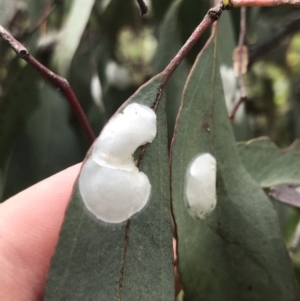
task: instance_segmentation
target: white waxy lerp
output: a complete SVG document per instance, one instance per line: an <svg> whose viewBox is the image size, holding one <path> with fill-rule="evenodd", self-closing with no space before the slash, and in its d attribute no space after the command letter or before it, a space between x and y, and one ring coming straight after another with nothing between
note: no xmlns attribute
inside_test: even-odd
<svg viewBox="0 0 300 301"><path fill-rule="evenodd" d="M211 213L214 209L216 205L217 200L216 193L216 161L214 157L209 153L205 153L200 155L195 158L189 167L186 176L186 194L187 204L190 212L192 216L203 219Z"/></svg>
<svg viewBox="0 0 300 301"><path fill-rule="evenodd" d="M156 134L156 115L153 110L148 107L135 103L127 106L124 111L115 115L104 128L100 135L96 141L91 155L86 161L81 171L79 178L79 188L83 201L86 206L95 216L103 221L111 223L118 223L123 222L142 209L146 204L150 196L151 186L148 177L135 166L132 155L137 148L146 143L152 142Z"/></svg>
<svg viewBox="0 0 300 301"><path fill-rule="evenodd" d="M133 103L125 108L123 112L116 115L110 120L98 138L93 150L92 155L95 161L99 164L112 167L112 168L131 169L135 167L132 157L135 150L140 146L153 141L156 135L156 115L153 110L148 107L135 103Z"/></svg>

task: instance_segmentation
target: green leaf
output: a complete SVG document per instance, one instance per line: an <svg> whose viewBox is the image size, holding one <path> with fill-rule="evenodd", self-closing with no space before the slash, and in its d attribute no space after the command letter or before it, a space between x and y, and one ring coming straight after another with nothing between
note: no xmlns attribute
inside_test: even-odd
<svg viewBox="0 0 300 301"><path fill-rule="evenodd" d="M181 281L185 295L185 300L226 301L231 300L248 301L274 300L278 301L299 300L299 295L289 257L279 229L277 218L270 202L264 193L245 170L240 162L231 126L230 126L224 100L217 58L217 47L215 39L211 39L197 59L187 82L178 121L176 125L176 134L172 149L172 194L173 206L178 238L178 267ZM208 152L213 154L217 161L217 206L210 216L203 220L196 220L189 214L185 204L185 177L187 169L193 159L199 154Z"/></svg>
<svg viewBox="0 0 300 301"><path fill-rule="evenodd" d="M90 16L95 0L75 0L73 3L72 8L61 32L59 40L55 48L53 59L53 63L57 70L60 75L65 76L67 75L71 62L74 56L80 42Z"/></svg>
<svg viewBox="0 0 300 301"><path fill-rule="evenodd" d="M288 148L283 150L278 149L277 147L269 138L263 137L264 138L254 139L244 143L238 143L238 149L239 155L244 166L248 172L262 188L268 188L272 186L284 184L300 184L300 149L298 140Z"/></svg>
<svg viewBox="0 0 300 301"><path fill-rule="evenodd" d="M36 183L82 160L88 146L83 147L79 143L77 136L69 121L70 110L69 105L60 93L46 83L41 82L35 87L36 95L35 101L38 103L38 108L27 118L19 129L17 137L14 136L15 146L10 156L4 193L4 200Z"/></svg>
<svg viewBox="0 0 300 301"><path fill-rule="evenodd" d="M159 42L155 58L153 63L154 65L153 69L154 75L162 71L175 56L181 47L180 33L178 21L178 13L182 0L174 2L167 14L161 28ZM167 106L166 104L167 111L167 115L169 139L171 141L177 114L180 106L182 91L190 68L186 60L183 60L170 79L166 87Z"/></svg>
<svg viewBox="0 0 300 301"><path fill-rule="evenodd" d="M154 12L154 17L159 21L164 17L165 13L172 2L172 0L152 0L152 5Z"/></svg>
<svg viewBox="0 0 300 301"><path fill-rule="evenodd" d="M225 11L219 21L217 29L218 47L218 57L219 63L220 65L224 64L229 67L233 68L233 53L234 49L236 46L237 42L234 36L234 30L232 22L230 15L230 12Z"/></svg>
<svg viewBox="0 0 300 301"><path fill-rule="evenodd" d="M3 192L6 180L6 173L8 165L8 162L20 132L24 126L27 120L33 113L37 109L38 105L37 78L37 73L30 66L20 67L20 62L17 58L10 61L10 68L6 79L3 83L3 85L6 89L0 99L0 176L1 180L0 187L0 203L3 198Z"/></svg>
<svg viewBox="0 0 300 301"><path fill-rule="evenodd" d="M208 11L211 7L211 0L203 0L199 1L191 0L182 0L179 10L178 20L179 20L180 31L182 44L189 38L191 34L199 24ZM206 42L210 35L210 30L206 30L201 36L187 56L190 63L193 63L197 55L202 48Z"/></svg>
<svg viewBox="0 0 300 301"><path fill-rule="evenodd" d="M43 0L37 1L33 0L29 0L27 1L26 2L26 8L30 22L30 26L36 26L36 24L38 24L44 12L46 6L50 7L53 5L57 5L50 0ZM18 2L18 0L17 1L15 0L15 2Z"/></svg>
<svg viewBox="0 0 300 301"><path fill-rule="evenodd" d="M78 184L76 184L61 232L59 242L53 259L48 281L45 300L97 300L101 301L114 300L130 301L151 300L174 301L174 289L172 238L169 196L167 139L165 109L165 98L163 95L157 113L158 119L157 123L158 129L157 135L153 142L146 147L141 169L148 177L152 186L150 198L146 207L141 211L131 217L130 222L118 224L105 224L88 213L82 201L78 188ZM135 102L152 107L155 101L162 77L158 76L153 79L143 86L130 98L128 102Z"/></svg>
<svg viewBox="0 0 300 301"><path fill-rule="evenodd" d="M14 14L17 9L17 1L12 0L14 1L1 1L0 4L0 24L3 26L7 26Z"/></svg>

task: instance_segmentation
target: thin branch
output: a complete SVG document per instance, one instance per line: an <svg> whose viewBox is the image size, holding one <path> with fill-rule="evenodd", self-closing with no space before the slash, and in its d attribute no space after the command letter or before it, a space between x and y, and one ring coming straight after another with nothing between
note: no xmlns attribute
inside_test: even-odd
<svg viewBox="0 0 300 301"><path fill-rule="evenodd" d="M228 5L233 7L252 6L258 6L271 7L288 5L291 6L300 6L300 0L228 0L223 0L223 3L224 5L228 3Z"/></svg>
<svg viewBox="0 0 300 301"><path fill-rule="evenodd" d="M233 108L231 114L230 112L229 119L232 124L234 121L235 115L241 104L245 102L248 99L245 97L240 97L238 101L235 104Z"/></svg>
<svg viewBox="0 0 300 301"><path fill-rule="evenodd" d="M162 73L165 76L161 84L160 89L162 90L166 85L171 76L177 67L190 51L194 45L202 35L213 23L219 19L222 13L225 8L221 3L210 9L204 17L200 24L197 27L189 38L176 55L164 70Z"/></svg>
<svg viewBox="0 0 300 301"><path fill-rule="evenodd" d="M138 5L139 5L141 16L145 15L148 11L148 7L147 6L143 0L136 0Z"/></svg>
<svg viewBox="0 0 300 301"><path fill-rule="evenodd" d="M19 42L7 31L0 25L0 37L9 44L19 57L23 59L34 68L48 81L56 88L58 88L62 94L66 97L74 112L82 126L90 142L93 143L95 139L95 136L84 113L76 96L67 80L61 77L54 73L43 65L33 57L23 45Z"/></svg>
<svg viewBox="0 0 300 301"><path fill-rule="evenodd" d="M247 31L246 24L246 7L242 7L241 9L240 24L240 32L238 45L240 46L244 45L246 34L246 29Z"/></svg>

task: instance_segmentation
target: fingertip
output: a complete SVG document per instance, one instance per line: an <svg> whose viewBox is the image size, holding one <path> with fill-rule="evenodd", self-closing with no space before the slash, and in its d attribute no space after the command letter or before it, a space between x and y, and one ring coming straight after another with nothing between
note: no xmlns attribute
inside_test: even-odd
<svg viewBox="0 0 300 301"><path fill-rule="evenodd" d="M74 183L80 170L81 164L77 164L47 179L42 181L14 196L0 205L0 234L1 238L0 247L0 260L3 264L6 270L1 269L0 274L0 292L7 292L22 296L22 299L12 298L8 299L0 298L2 300L34 300L35 297L29 295L27 299L24 298L31 287L31 292L37 295L43 286L50 262L58 237L60 228L62 224L68 201L71 195Z"/></svg>

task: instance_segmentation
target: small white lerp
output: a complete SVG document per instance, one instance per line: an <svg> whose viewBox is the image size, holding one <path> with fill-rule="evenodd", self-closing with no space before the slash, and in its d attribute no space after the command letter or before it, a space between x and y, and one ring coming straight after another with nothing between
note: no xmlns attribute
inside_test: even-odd
<svg viewBox="0 0 300 301"><path fill-rule="evenodd" d="M186 176L186 192L187 204L190 212L192 216L203 219L211 213L214 209L216 205L217 200L216 193L216 160L210 153L206 153L200 155L195 158L189 167Z"/></svg>
<svg viewBox="0 0 300 301"><path fill-rule="evenodd" d="M147 176L136 167L132 156L135 150L141 145L152 142L156 135L156 115L152 109L143 105L134 103L127 106L124 111L115 115L105 127L96 141L91 155L86 161L81 171L79 178L79 188L83 201L86 206L95 216L103 221L111 223L118 223L123 222L142 209L146 204L149 198L151 189L151 185Z"/></svg>

